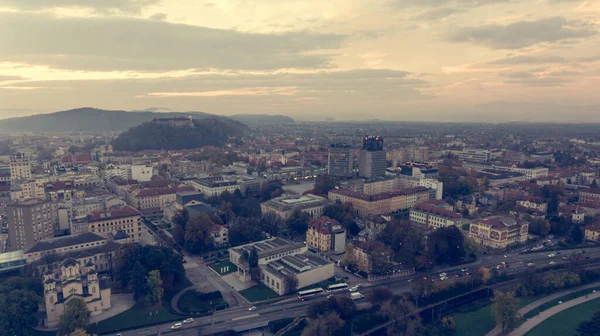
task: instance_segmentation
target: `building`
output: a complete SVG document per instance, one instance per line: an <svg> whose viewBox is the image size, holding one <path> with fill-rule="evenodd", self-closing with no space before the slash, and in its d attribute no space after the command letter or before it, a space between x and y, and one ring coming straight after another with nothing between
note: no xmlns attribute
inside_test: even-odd
<svg viewBox="0 0 600 336"><path fill-rule="evenodd" d="M585 240L590 241L596 242L600 241L600 223L595 223L585 227L585 235L584 233Z"/></svg>
<svg viewBox="0 0 600 336"><path fill-rule="evenodd" d="M206 198L214 196L218 196L226 191L230 193L234 193L235 191L240 189L240 184L236 181L227 181L220 177L211 177L205 178L197 179L191 183L196 189L204 194Z"/></svg>
<svg viewBox="0 0 600 336"><path fill-rule="evenodd" d="M383 148L383 138L376 136L368 136L363 139L363 146L360 152L359 159L359 176L367 178L384 177L387 165L386 154Z"/></svg>
<svg viewBox="0 0 600 336"><path fill-rule="evenodd" d="M364 216L371 215L380 215L392 213L401 210L409 209L419 202L435 199L436 191L431 189L419 187L417 188L408 188L380 194L370 195L349 190L343 189L334 189L329 192L328 197L330 201L340 201L343 203L351 203L356 213Z"/></svg>
<svg viewBox="0 0 600 336"><path fill-rule="evenodd" d="M430 201L417 204L410 211L410 219L411 221L425 225L429 229L435 229L452 226L459 226L463 224L463 219L460 215L446 207L447 203L443 202L444 203Z"/></svg>
<svg viewBox="0 0 600 336"><path fill-rule="evenodd" d="M346 250L346 254L345 259L347 263L361 271L368 274L373 274L373 267L372 258L375 256L379 260L386 260L391 263L392 257L392 252L390 248L379 241L373 240L360 242L349 244ZM376 256L376 254L381 254L380 256Z"/></svg>
<svg viewBox="0 0 600 336"><path fill-rule="evenodd" d="M346 237L346 230L334 219L325 216L315 220L310 220L308 224L308 229L306 233L306 242L310 249L311 248L320 251L332 251L337 254L341 254L345 251Z"/></svg>
<svg viewBox="0 0 600 336"><path fill-rule="evenodd" d="M21 273L25 269L26 261L24 257L23 250L18 250L10 252L0 253L0 273L13 272L17 272Z"/></svg>
<svg viewBox="0 0 600 336"><path fill-rule="evenodd" d="M229 244L229 230L226 226L215 224L211 229L210 233L213 239L213 242L215 246Z"/></svg>
<svg viewBox="0 0 600 336"><path fill-rule="evenodd" d="M243 282L250 280L250 270L245 256L255 249L258 255L258 266L260 270L260 278L261 282L281 295L286 294L298 288L306 287L330 278L334 276L334 264L308 251L308 247L302 243L294 243L280 238L277 237L236 247L230 249L230 262L238 267L236 274ZM292 279L297 279L297 288L291 288Z"/></svg>
<svg viewBox="0 0 600 336"><path fill-rule="evenodd" d="M579 202L582 203L600 203L600 188L588 188L590 189L581 190L579 193Z"/></svg>
<svg viewBox="0 0 600 336"><path fill-rule="evenodd" d="M10 198L12 201L16 201L28 199L35 199L44 200L46 197L45 190L44 186L40 183L34 180L21 180L20 182L16 182L11 185Z"/></svg>
<svg viewBox="0 0 600 336"><path fill-rule="evenodd" d="M151 181L154 175L152 166L140 165L132 165L130 166L131 174L131 179L143 182Z"/></svg>
<svg viewBox="0 0 600 336"><path fill-rule="evenodd" d="M15 153L10 159L10 176L12 183L23 180L29 180L32 178L31 167L31 163L29 158L23 153Z"/></svg>
<svg viewBox="0 0 600 336"><path fill-rule="evenodd" d="M94 233L89 232L81 234L57 237L42 241L37 242L32 245L25 248L23 252L27 263L32 263L47 256L55 254L63 254L69 252L76 252L104 245L108 242L107 238Z"/></svg>
<svg viewBox="0 0 600 336"><path fill-rule="evenodd" d="M466 149L458 153L459 160L463 161L482 162L490 162L492 156L490 151L488 150L470 149Z"/></svg>
<svg viewBox="0 0 600 336"><path fill-rule="evenodd" d="M285 220L296 210L299 210L308 213L313 218L318 218L322 215L324 207L331 203L325 198L310 194L299 196L296 195L292 196L283 196L269 200L261 204L261 209L263 214L269 212L274 212Z"/></svg>
<svg viewBox="0 0 600 336"><path fill-rule="evenodd" d="M36 242L54 237L55 229L55 222L52 204L48 201L33 200L28 200L9 203L6 208L10 249L11 251L20 250Z"/></svg>
<svg viewBox="0 0 600 336"><path fill-rule="evenodd" d="M335 143L330 145L328 155L328 175L336 177L349 177L353 175L353 154L352 149L350 145L346 143Z"/></svg>
<svg viewBox="0 0 600 336"><path fill-rule="evenodd" d="M142 233L141 234L142 227L140 222L142 214L137 210L130 206L126 206L120 209L103 211L97 211L88 216L88 232L95 233L103 237L107 238L121 231L128 235L128 242L140 242Z"/></svg>
<svg viewBox="0 0 600 336"><path fill-rule="evenodd" d="M526 199L517 201L516 204L525 208L534 210L542 213L546 213L547 209L548 203L546 202L542 199L538 197L531 197Z"/></svg>
<svg viewBox="0 0 600 336"><path fill-rule="evenodd" d="M136 185L134 186L126 192L125 197L127 203L146 215L163 215L166 207L176 200L176 193L183 191L192 191L194 187L185 186L179 187L166 184L159 184L161 187L156 187L140 185Z"/></svg>
<svg viewBox="0 0 600 336"><path fill-rule="evenodd" d="M81 298L86 304L91 316L101 315L103 311L108 310L111 306L111 291L109 278L99 278L95 264L90 262L81 267L74 258L67 258L61 263L60 272L56 273L49 272L43 275L44 291L44 308L46 315L45 327L53 327L57 326L61 315L65 312L66 305L69 301L75 298Z"/></svg>
<svg viewBox="0 0 600 336"><path fill-rule="evenodd" d="M503 249L510 245L525 243L528 237L528 223L520 221L520 220L510 216L498 215L472 221L470 225L469 237L482 246L498 249Z"/></svg>

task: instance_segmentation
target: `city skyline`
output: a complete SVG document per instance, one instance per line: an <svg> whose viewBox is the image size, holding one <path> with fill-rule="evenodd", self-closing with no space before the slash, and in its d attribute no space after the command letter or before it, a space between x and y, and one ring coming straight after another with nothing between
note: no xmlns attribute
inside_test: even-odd
<svg viewBox="0 0 600 336"><path fill-rule="evenodd" d="M0 27L4 32L0 45L0 119L90 106L115 110L141 110L151 108L176 111L201 111L217 114L262 113L287 115L299 120L362 120L371 119L441 121L532 121L575 122L600 121L600 98L596 93L600 75L600 48L597 25L600 19L600 3L586 0L540 0L530 3L508 0L431 0L333 1L325 3L318 1L203 1L136 0L86 1L28 1L0 0Z"/></svg>

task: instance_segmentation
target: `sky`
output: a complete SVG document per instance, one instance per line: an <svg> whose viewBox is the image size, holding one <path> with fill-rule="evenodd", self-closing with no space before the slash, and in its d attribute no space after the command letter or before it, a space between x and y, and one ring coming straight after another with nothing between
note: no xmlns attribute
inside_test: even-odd
<svg viewBox="0 0 600 336"><path fill-rule="evenodd" d="M218 114L260 113L288 115L301 120L355 120L372 119L446 121L472 120L573 121L600 121L600 0L594 0L171 0L0 0L0 118L63 110L87 106L117 110L203 111Z"/></svg>

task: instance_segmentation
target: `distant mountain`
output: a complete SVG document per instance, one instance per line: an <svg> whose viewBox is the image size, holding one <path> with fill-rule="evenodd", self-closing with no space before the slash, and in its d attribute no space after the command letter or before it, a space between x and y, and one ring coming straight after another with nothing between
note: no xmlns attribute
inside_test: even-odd
<svg viewBox="0 0 600 336"><path fill-rule="evenodd" d="M159 112L143 111L129 112L120 110L112 111L90 108L81 108L66 111L0 120L0 132L27 132L40 133L47 132L54 133L83 131L99 133L116 132L121 132L156 118L187 117L191 116L195 119L211 118L234 123L246 121L250 124L274 124L268 120L284 120L285 116L251 115L242 115L232 118L201 112ZM293 123L293 119L289 118Z"/></svg>
<svg viewBox="0 0 600 336"><path fill-rule="evenodd" d="M181 117L182 118L169 118L155 119L132 128L122 133L113 141L112 145L117 150L130 151L153 150L176 150L202 147L205 146L224 146L230 138L236 138L241 136L249 128L246 125L235 121L213 118L193 119Z"/></svg>
<svg viewBox="0 0 600 336"><path fill-rule="evenodd" d="M239 121L251 126L267 125L286 124L292 124L296 122L291 117L280 115L253 114L238 114L236 115L230 116L231 119Z"/></svg>

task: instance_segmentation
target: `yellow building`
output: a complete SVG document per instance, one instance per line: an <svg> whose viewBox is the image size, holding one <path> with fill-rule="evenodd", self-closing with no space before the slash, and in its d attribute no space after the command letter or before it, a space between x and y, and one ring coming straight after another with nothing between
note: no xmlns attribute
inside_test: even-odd
<svg viewBox="0 0 600 336"><path fill-rule="evenodd" d="M498 215L472 221L470 225L469 237L478 243L483 246L499 249L503 249L510 245L525 243L528 237L528 224L510 216Z"/></svg>
<svg viewBox="0 0 600 336"><path fill-rule="evenodd" d="M335 201L339 200L343 203L351 203L357 214L365 215L380 215L395 212L395 211L409 209L419 202L435 199L435 190L424 188L408 188L386 193L371 195L344 189L334 189L329 192L328 197L330 201Z"/></svg>
<svg viewBox="0 0 600 336"><path fill-rule="evenodd" d="M91 261L82 267L74 258L67 258L61 264L59 273L48 272L43 276L44 284L44 308L46 312L46 320L45 324L48 328L57 326L61 315L64 313L67 303L74 298L81 298L86 304L91 316L98 315L111 307L111 293L110 282L108 278L99 279L95 266Z"/></svg>
<svg viewBox="0 0 600 336"><path fill-rule="evenodd" d="M331 250L337 253L343 253L345 249L345 244L346 232L340 224L335 220L325 216L317 220L311 220L308 224L308 229L306 235L306 240L308 247L320 251L329 251Z"/></svg>
<svg viewBox="0 0 600 336"><path fill-rule="evenodd" d="M592 241L596 242L600 240L600 223L597 223L590 225L585 228L585 240Z"/></svg>
<svg viewBox="0 0 600 336"><path fill-rule="evenodd" d="M88 231L95 233L106 238L110 235L120 231L128 235L127 242L139 242L141 239L141 226L140 222L142 214L137 210L130 206L126 206L118 210L102 211L96 211L91 214L88 219Z"/></svg>

